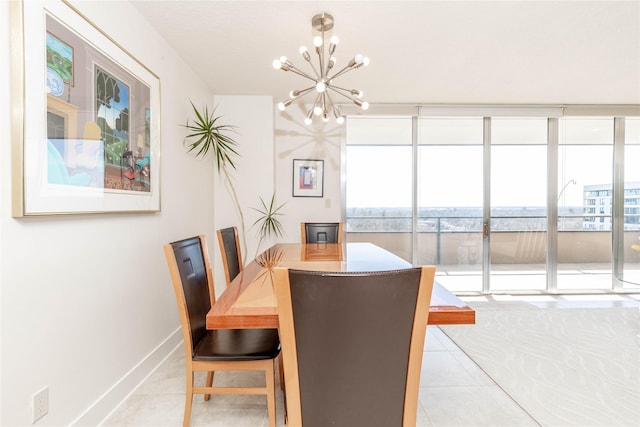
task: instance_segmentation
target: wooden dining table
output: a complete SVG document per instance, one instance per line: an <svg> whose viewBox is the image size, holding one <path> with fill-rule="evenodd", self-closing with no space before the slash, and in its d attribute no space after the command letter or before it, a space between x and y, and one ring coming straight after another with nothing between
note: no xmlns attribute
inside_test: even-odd
<svg viewBox="0 0 640 427"><path fill-rule="evenodd" d="M411 264L399 257L371 243L314 243L312 244L276 244L261 254L244 268L219 297L207 315L206 320L206 328L213 329L278 328L278 314L271 269L275 267L328 272L364 272L385 271L412 268ZM475 311L460 299L436 281L433 289L428 320L428 325L475 324Z"/></svg>

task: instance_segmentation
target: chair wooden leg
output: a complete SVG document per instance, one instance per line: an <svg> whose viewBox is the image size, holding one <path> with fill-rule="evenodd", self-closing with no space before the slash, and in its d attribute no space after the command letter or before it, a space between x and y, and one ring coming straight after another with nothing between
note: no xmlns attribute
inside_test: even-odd
<svg viewBox="0 0 640 427"><path fill-rule="evenodd" d="M207 371L206 387L211 387L213 383L214 371L209 371L208 373ZM211 395L209 394L205 394L204 396L204 400L207 401L209 401Z"/></svg>
<svg viewBox="0 0 640 427"><path fill-rule="evenodd" d="M288 423L288 415L287 404L287 400L286 389L283 394L283 404L284 410L283 408L284 414L284 424L287 425Z"/></svg>
<svg viewBox="0 0 640 427"><path fill-rule="evenodd" d="M283 359L282 352L278 357L278 361L279 367L278 365L279 373L280 387L283 392L285 388L284 380L284 376Z"/></svg>
<svg viewBox="0 0 640 427"><path fill-rule="evenodd" d="M194 375L193 371L187 373L186 389L186 393L185 408L183 422L183 427L189 427L190 423L190 416L192 407L193 393L193 389Z"/></svg>
<svg viewBox="0 0 640 427"><path fill-rule="evenodd" d="M287 424L287 414L286 395L284 375L283 357L283 353L281 352L278 357L279 369L280 388L283 392L284 400L283 398L284 404L284 423Z"/></svg>
<svg viewBox="0 0 640 427"><path fill-rule="evenodd" d="M275 360L269 360L268 366L265 370L266 381L267 395L267 404L269 423L269 427L276 427L276 414L275 391Z"/></svg>

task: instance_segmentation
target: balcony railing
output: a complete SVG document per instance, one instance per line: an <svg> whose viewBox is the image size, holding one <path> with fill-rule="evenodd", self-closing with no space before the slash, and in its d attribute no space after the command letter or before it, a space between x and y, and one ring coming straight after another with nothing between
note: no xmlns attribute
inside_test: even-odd
<svg viewBox="0 0 640 427"><path fill-rule="evenodd" d="M442 217L417 217L417 239L416 246L419 262L440 265L473 264L482 262L482 217L454 216ZM545 264L547 248L546 216L532 215L527 217L503 216L491 218L491 263L496 264ZM611 230L610 215L569 215L558 217L558 263L611 263ZM412 259L412 218L399 216L382 216L378 217L348 217L346 229L349 241L368 241L384 247L409 261ZM630 246L640 244L640 229L630 226L625 229L623 247L630 249L624 251L624 262L640 262L640 251L632 250ZM585 218L597 219L596 223L600 223L599 218L608 218L607 226L604 230L584 229Z"/></svg>

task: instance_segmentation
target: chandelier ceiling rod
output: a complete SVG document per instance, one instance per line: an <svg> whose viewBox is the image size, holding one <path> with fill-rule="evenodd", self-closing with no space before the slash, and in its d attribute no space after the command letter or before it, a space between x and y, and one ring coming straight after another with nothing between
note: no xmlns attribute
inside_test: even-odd
<svg viewBox="0 0 640 427"><path fill-rule="evenodd" d="M314 16L312 20L312 28L320 32L322 36L317 36L312 40L318 57L318 70L313 64L310 53L306 46L302 46L299 51L303 58L310 66L315 77L299 69L288 59L284 56L273 61L273 68L285 71L290 71L312 81L313 85L303 89L291 90L289 99L278 104L279 110L284 110L295 101L310 93L315 89L317 94L314 102L304 120L307 125L311 124L314 115L321 116L324 122L328 122L330 113L334 115L338 124L342 124L345 120L339 113L331 97L329 91L346 98L363 109L367 109L369 104L361 99L363 95L362 91L357 89L347 89L335 86L333 80L352 70L368 65L369 59L359 54L355 55L343 68L333 74L329 75L337 60L333 55L339 42L338 37L334 35L331 39L325 56L325 32L333 29L334 23L332 15L323 12Z"/></svg>

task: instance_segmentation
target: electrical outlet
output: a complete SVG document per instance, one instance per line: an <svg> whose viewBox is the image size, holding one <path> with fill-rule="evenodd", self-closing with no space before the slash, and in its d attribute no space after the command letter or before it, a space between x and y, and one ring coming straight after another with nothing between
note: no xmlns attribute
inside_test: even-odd
<svg viewBox="0 0 640 427"><path fill-rule="evenodd" d="M32 395L32 424L39 420L41 418L48 413L49 407L49 390L48 386L47 386Z"/></svg>

